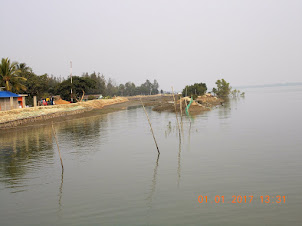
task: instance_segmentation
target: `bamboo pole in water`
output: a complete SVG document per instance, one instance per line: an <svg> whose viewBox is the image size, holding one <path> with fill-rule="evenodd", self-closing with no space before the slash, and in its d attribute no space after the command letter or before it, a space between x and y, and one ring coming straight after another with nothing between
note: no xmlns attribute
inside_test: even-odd
<svg viewBox="0 0 302 226"><path fill-rule="evenodd" d="M182 104L181 95L180 97L180 113L181 117L180 115L181 121L181 129L183 133L183 117L182 108Z"/></svg>
<svg viewBox="0 0 302 226"><path fill-rule="evenodd" d="M143 107L145 113L147 117L150 127L153 137L155 143L158 153L159 155L160 153L157 143L153 130L150 120L148 116L148 114L142 101L140 97L140 100Z"/></svg>
<svg viewBox="0 0 302 226"><path fill-rule="evenodd" d="M59 147L57 138L55 130L53 125L53 121L52 124L52 128L55 139L57 146L58 150L61 163L62 168L62 172L64 172L64 168L62 159L61 154Z"/></svg>
<svg viewBox="0 0 302 226"><path fill-rule="evenodd" d="M173 86L171 87L172 89L172 93L174 101L175 113L178 127L179 131L179 137L181 140L181 135L179 121L178 120L177 111L176 102L174 94Z"/></svg>

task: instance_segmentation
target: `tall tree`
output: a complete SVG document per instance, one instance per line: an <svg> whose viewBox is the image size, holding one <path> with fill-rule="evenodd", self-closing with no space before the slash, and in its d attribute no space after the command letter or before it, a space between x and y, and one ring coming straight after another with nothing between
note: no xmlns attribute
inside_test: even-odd
<svg viewBox="0 0 302 226"><path fill-rule="evenodd" d="M193 85L187 86L183 89L182 94L183 96L190 95L188 96L193 96L195 98L199 95L204 95L207 90L207 87L205 83L196 83Z"/></svg>
<svg viewBox="0 0 302 226"><path fill-rule="evenodd" d="M27 79L26 78L19 76L21 71L18 68L18 63L16 62L10 62L10 59L6 58L2 58L0 66L0 77L3 81L5 84L5 88L7 91L11 91L13 87L18 91L19 90L26 90L26 87L22 84L21 80L25 81Z"/></svg>
<svg viewBox="0 0 302 226"><path fill-rule="evenodd" d="M152 91L152 87L153 85L148 79L144 82L146 83L141 84L140 88L139 86L138 89L138 94L149 95L151 95Z"/></svg>
<svg viewBox="0 0 302 226"><path fill-rule="evenodd" d="M27 93L32 97L36 95L39 100L41 98L45 95L43 94L48 92L48 79L49 81L47 74L46 74L39 76L35 75L34 73L30 73L27 78L26 85L27 89ZM44 96L48 96L47 94Z"/></svg>
<svg viewBox="0 0 302 226"><path fill-rule="evenodd" d="M110 78L109 77L107 84L107 92L106 90L107 95L111 96L118 95L118 86L117 88L115 81Z"/></svg>
<svg viewBox="0 0 302 226"><path fill-rule="evenodd" d="M24 93L24 91L27 91L28 94L28 83L27 79L29 79L33 73L31 68L24 63L19 63L15 66L17 67L19 77L23 77L20 79L15 79L15 78L11 80L12 88L11 86L11 91L15 93Z"/></svg>
<svg viewBox="0 0 302 226"><path fill-rule="evenodd" d="M81 77L85 77L90 78L95 81L96 84L94 88L92 87L91 87L86 91L90 94L99 94L106 95L106 81L104 77L99 75L101 74L100 73L96 74L94 71L91 75L88 75L88 73L84 74L85 75Z"/></svg>
<svg viewBox="0 0 302 226"><path fill-rule="evenodd" d="M120 84L118 88L118 95L120 96L124 96L125 92L125 85L124 84Z"/></svg>
<svg viewBox="0 0 302 226"><path fill-rule="evenodd" d="M159 89L159 85L156 79L154 79L154 81L152 85L152 93L150 94L158 94L159 92L158 87Z"/></svg>
<svg viewBox="0 0 302 226"><path fill-rule="evenodd" d="M79 99L80 99L81 95L86 92L89 88L94 88L95 86L95 81L88 77L83 77L73 76L73 81L72 85L69 79L64 81L58 85L57 91L60 95L62 99L66 100L70 100L71 99L71 95L70 92L72 86L74 98Z"/></svg>
<svg viewBox="0 0 302 226"><path fill-rule="evenodd" d="M125 95L128 96L132 96L136 94L136 88L135 84L131 82L127 82L125 85Z"/></svg>
<svg viewBox="0 0 302 226"><path fill-rule="evenodd" d="M224 98L228 97L231 92L232 86L231 88L230 84L223 79L219 80L216 81L217 88L213 88L212 92L214 93L219 97Z"/></svg>
<svg viewBox="0 0 302 226"><path fill-rule="evenodd" d="M32 69L28 66L27 67L26 63L20 63L18 64L17 65L17 69L19 70L19 74L23 77L26 77L27 74L32 73Z"/></svg>

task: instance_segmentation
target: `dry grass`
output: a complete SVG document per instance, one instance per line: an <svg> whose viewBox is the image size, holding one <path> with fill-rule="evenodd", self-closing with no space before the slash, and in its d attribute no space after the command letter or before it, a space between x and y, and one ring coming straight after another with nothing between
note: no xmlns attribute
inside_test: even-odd
<svg viewBox="0 0 302 226"><path fill-rule="evenodd" d="M100 109L104 107L105 106L128 101L128 98L122 97L114 97L116 98L108 99L104 99L92 100L90 101L77 103L79 106L88 107L96 109Z"/></svg>
<svg viewBox="0 0 302 226"><path fill-rule="evenodd" d="M82 110L87 109L85 110L99 109L103 108L105 106L128 101L128 99L123 97L115 97L117 98L109 99L93 100L85 102L76 103L70 104L57 105L43 106L27 108L10 110L8 111L0 111L0 123L4 123L7 122L21 119L34 117L56 113L63 112L73 111L78 110Z"/></svg>

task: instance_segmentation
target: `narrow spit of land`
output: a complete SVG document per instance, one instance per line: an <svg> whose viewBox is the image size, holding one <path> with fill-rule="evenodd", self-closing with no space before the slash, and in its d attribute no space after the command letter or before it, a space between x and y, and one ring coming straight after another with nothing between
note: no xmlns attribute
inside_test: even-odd
<svg viewBox="0 0 302 226"><path fill-rule="evenodd" d="M140 97L146 106L152 106L154 111L168 111L173 112L175 111L173 99L172 95L151 95L148 96L118 97L111 99L94 100L80 103L59 105L34 107L0 112L0 129L7 129L30 125L48 121L63 121L67 118L69 119L85 117L97 114L104 114L125 109L132 107L141 106ZM211 96L204 95L196 99L190 108L190 114L195 115L205 111L210 110L213 106L221 104L224 100ZM185 105L184 103L180 104L180 102L189 101L189 98L182 98L181 101L179 96L177 96L177 111L180 111L180 107L181 105L184 111Z"/></svg>
<svg viewBox="0 0 302 226"><path fill-rule="evenodd" d="M129 100L123 97L117 97L112 99L107 99L95 100L84 102L69 104L56 105L46 106L42 106L27 108L10 110L8 111L0 111L0 129L10 128L39 121L43 121L48 120L53 118L57 118L75 115L80 114L91 111L95 109L101 109L106 106L109 105L126 102Z"/></svg>

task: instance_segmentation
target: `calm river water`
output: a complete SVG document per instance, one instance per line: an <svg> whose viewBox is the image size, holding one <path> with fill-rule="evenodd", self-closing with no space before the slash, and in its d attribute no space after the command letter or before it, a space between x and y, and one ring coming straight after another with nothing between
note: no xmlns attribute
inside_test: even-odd
<svg viewBox="0 0 302 226"><path fill-rule="evenodd" d="M54 124L56 130L64 164L65 171L62 175L56 144L51 132L51 126L45 125L0 132L0 225L7 225L302 225L302 117L302 86L247 89L245 98L238 99L196 117L190 122L188 118L184 118L181 145L179 142L175 114L163 112L159 113L147 108L161 153L159 159L143 109L139 107L103 115L97 113L93 116L66 121ZM204 197L203 203L199 203L199 195ZM270 196L270 203L266 203L266 196ZM262 204L261 196L265 196ZM249 196L253 196L251 203Z"/></svg>

